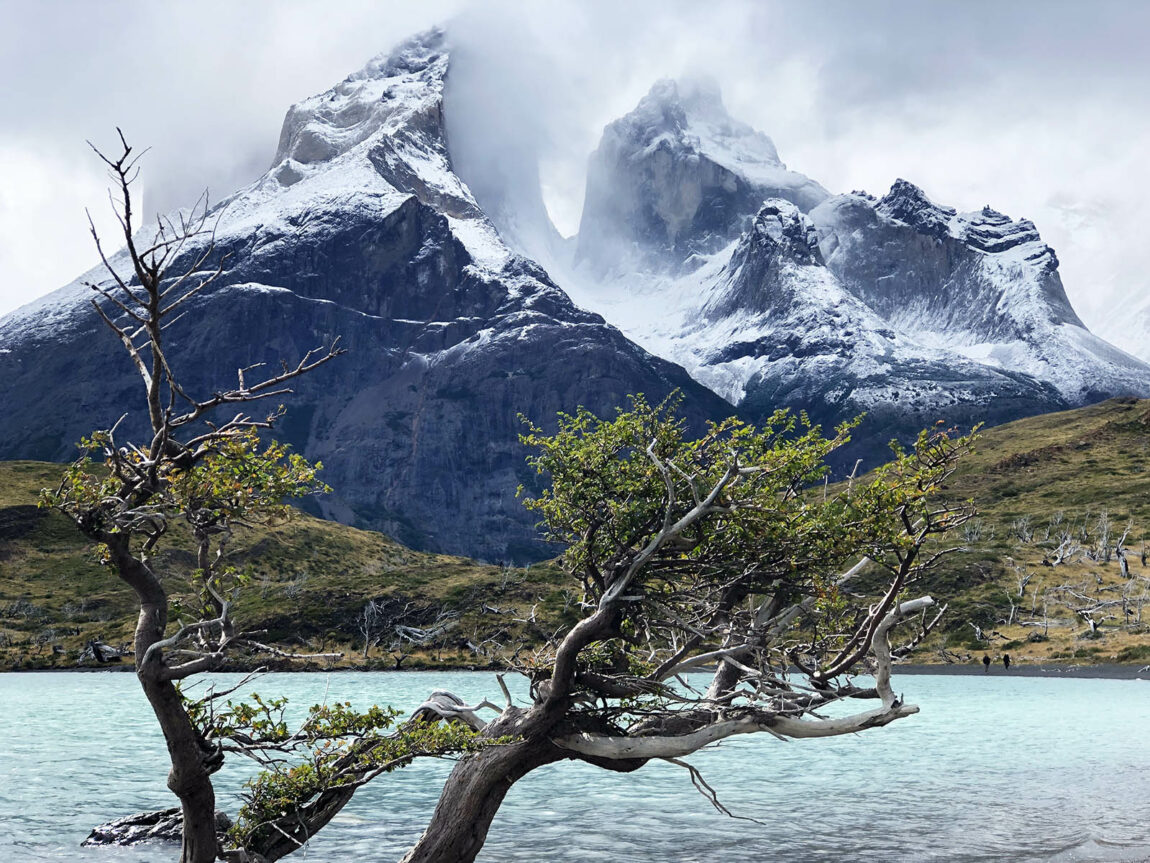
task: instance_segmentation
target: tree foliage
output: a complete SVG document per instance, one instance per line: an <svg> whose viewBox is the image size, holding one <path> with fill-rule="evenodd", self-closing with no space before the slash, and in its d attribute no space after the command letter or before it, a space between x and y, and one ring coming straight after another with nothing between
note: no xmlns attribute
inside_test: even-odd
<svg viewBox="0 0 1150 863"><path fill-rule="evenodd" d="M695 766L680 759L734 734L765 733L778 738L825 737L878 727L918 712L892 691L892 629L904 620L918 618L917 641L939 621L926 615L935 600L908 594L930 568L952 550L938 541L972 516L971 505L938 500L972 438L938 430L921 434L910 451L894 447L892 462L868 476L830 485L825 459L849 440L850 422L826 438L804 418L777 412L759 427L731 418L692 438L675 414L676 399L653 406L637 395L629 408L606 420L584 410L560 415L553 434L531 424L521 440L535 451L529 462L550 481L545 491L525 504L540 515L546 536L565 547L563 565L582 593L581 616L516 665L532 681L527 705L508 704L478 730L481 740L511 734L517 743L467 754L448 778L430 825L403 863L473 861L509 783L543 764L577 759L611 771L630 772L657 758L684 767L713 805L725 812ZM879 702L872 708L828 718L822 708L862 697ZM859 683L855 674L873 671L874 686Z"/></svg>
<svg viewBox="0 0 1150 863"><path fill-rule="evenodd" d="M919 560L927 539L956 527L970 517L969 505L939 506L934 500L971 438L923 432L911 451L894 447L892 460L865 479L829 486L826 457L846 442L854 423L842 424L829 439L803 417L779 411L758 426L733 418L709 426L703 436L688 438L683 421L675 418L675 398L654 406L636 396L631 408L606 421L584 410L560 416L556 433L548 435L532 424L522 440L536 451L529 461L551 484L540 496L524 503L541 515L548 538L565 546L564 564L584 589L585 605L617 606L621 627L634 634L620 642L624 651L642 653L648 663L690 653L722 631L752 631L754 615L807 602L788 639L772 642L765 660L782 671L793 663L825 680L846 669L852 650L867 640L857 630L859 619L880 617L938 556ZM860 558L891 579L879 604L865 610L844 593L839 576ZM770 598L766 609L754 599Z"/></svg>

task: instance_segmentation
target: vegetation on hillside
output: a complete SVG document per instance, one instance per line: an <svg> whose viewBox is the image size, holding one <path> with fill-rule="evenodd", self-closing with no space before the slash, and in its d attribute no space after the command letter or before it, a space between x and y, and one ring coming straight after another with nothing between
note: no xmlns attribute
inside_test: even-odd
<svg viewBox="0 0 1150 863"><path fill-rule="evenodd" d="M953 498L975 500L980 515L962 531L965 548L931 575L929 589L950 605L939 631L913 654L920 662L973 661L1008 653L1018 662L1150 662L1150 606L1147 590L1150 568L1143 554L1150 542L1150 401L1118 399L1071 411L1031 418L986 430L949 485ZM492 566L457 557L415 552L381 535L302 515L290 522L237 535L231 552L254 580L239 604L243 614L279 642L347 653L339 665L364 665L364 642L370 640L366 667L482 666L522 645L535 646L573 612L578 598L560 586L557 566L543 563L526 568ZM57 485L62 466L42 463L0 462L0 668L73 667L90 639L121 647L129 640L133 621L130 596L100 565L90 547L63 516L35 507L40 490ZM1094 632L1084 613L1090 604L1073 593L1107 603L1094 611ZM1100 553L1101 526L1108 524L1110 554ZM188 575L194 566L191 558L172 561L176 570ZM1123 535L1128 578L1114 548ZM395 627L411 627L404 639Z"/></svg>
<svg viewBox="0 0 1150 863"><path fill-rule="evenodd" d="M945 631L927 643L917 656L923 661L977 661L987 653L996 661L1006 652L1016 661L1068 663L1150 663L1150 465L1150 400L1114 399L1090 407L1024 419L986 431L951 481L951 492L975 501L980 516L963 528L966 549L935 575L932 590L950 600Z"/></svg>
<svg viewBox="0 0 1150 863"><path fill-rule="evenodd" d="M415 552L381 535L300 514L284 523L237 532L229 551L231 562L251 575L251 585L237 598L236 611L274 642L347 655L334 666L361 665L377 668L486 665L498 651L543 637L543 607L561 610L570 600L554 590L555 568L546 564L523 568L487 565L459 557ZM131 593L102 566L94 549L62 514L35 506L39 492L57 486L63 466L36 462L0 462L0 669L74 667L93 639L119 649L128 646L136 619ZM160 551L166 568L187 579L196 566L191 552ZM82 664L97 666L90 649ZM364 640L373 641L364 664ZM187 546L173 541L172 550Z"/></svg>

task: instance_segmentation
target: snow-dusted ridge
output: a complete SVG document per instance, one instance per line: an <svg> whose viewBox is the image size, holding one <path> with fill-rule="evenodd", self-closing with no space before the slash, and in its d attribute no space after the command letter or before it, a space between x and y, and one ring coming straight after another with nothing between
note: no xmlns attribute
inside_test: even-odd
<svg viewBox="0 0 1150 863"><path fill-rule="evenodd" d="M1150 395L1150 367L1088 332L1071 305L1059 277L1057 256L1028 219L1015 220L989 207L966 213L934 202L915 184L899 179L881 199L861 192L832 196L813 181L784 167L770 139L729 117L715 85L660 81L627 116L608 124L589 171L587 197L574 266L558 279L578 302L600 313L649 350L683 364L694 377L739 406L755 392L792 392L801 378L807 391L794 404L842 390L843 374L855 381L845 388L854 409L872 410L892 392L918 391L924 405L991 404L1002 398L1024 412L1088 403L1110 395ZM764 231L787 232L801 227L784 249L763 250ZM779 198L766 222L760 209L764 198ZM801 249L817 231L817 253ZM746 273L758 247L760 260L751 278ZM932 367L948 385L931 386ZM878 385L885 373L890 388Z"/></svg>
<svg viewBox="0 0 1150 863"><path fill-rule="evenodd" d="M811 211L827 266L855 296L859 297L894 327L923 344L949 351L999 369L1024 374L1052 384L1071 405L1089 403L1107 395L1150 395L1150 368L1089 332L1072 307L1059 276L1057 257L1029 220L1015 220L988 207L966 214L934 203L917 186L899 179L881 200L858 193L829 199Z"/></svg>
<svg viewBox="0 0 1150 863"><path fill-rule="evenodd" d="M633 111L608 125L589 165L585 202L574 261L599 276L614 276L637 267L650 271L673 271L692 255L712 254L738 237L746 218L768 197L785 198L807 211L830 195L815 181L786 168L770 138L729 116L715 82L704 77L679 81L659 80Z"/></svg>
<svg viewBox="0 0 1150 863"><path fill-rule="evenodd" d="M273 166L253 183L222 200L213 208L214 238L219 248L273 257L308 239L338 231L350 217L366 223L384 223L413 198L445 216L451 235L463 246L478 277L503 280L512 300L539 292L563 297L548 281L535 278L525 263L506 246L465 185L452 170L444 136L442 99L449 58L446 33L438 27L409 40L393 51L377 57L331 89L293 105L286 114ZM68 329L75 321L77 302L92 295L83 283L107 281L103 266L97 266L69 285L0 319L0 339L35 329L46 335ZM112 258L113 265L124 270L127 258L121 252ZM139 234L150 236L151 226L144 226Z"/></svg>
<svg viewBox="0 0 1150 863"><path fill-rule="evenodd" d="M227 255L223 276L187 308L196 311L170 329L168 350L188 392L208 394L233 381L238 367L290 361L339 335L349 353L298 382L280 432L307 455L325 463L325 479L338 491L317 505L329 517L387 532L413 546L495 560L532 560L555 553L539 542L533 518L516 500L516 486L532 484L518 439L520 411L541 422L582 405L606 415L637 391L659 399L677 388L686 394L685 409L696 427L725 413L721 400L671 364L642 350L598 316L576 307L540 266L509 249L452 166L445 139L443 91L449 63L445 33L433 30L374 60L333 88L292 106L285 121L274 163L265 174L218 205L215 255ZM0 457L69 459L79 436L115 421L123 399L139 382L88 303L92 293L78 281L0 322ZM130 415L119 431L129 438L142 433L143 415ZM86 276L103 282L99 267ZM112 262L126 273L122 255Z"/></svg>

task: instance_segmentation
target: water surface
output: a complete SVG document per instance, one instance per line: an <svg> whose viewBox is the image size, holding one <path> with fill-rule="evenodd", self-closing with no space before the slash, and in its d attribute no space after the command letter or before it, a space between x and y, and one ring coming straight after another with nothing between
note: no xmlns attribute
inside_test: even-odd
<svg viewBox="0 0 1150 863"><path fill-rule="evenodd" d="M534 863L538 861L648 863L762 859L802 863L920 861L1028 863L1150 860L1150 681L916 676L896 678L896 688L923 710L917 716L853 737L783 743L767 736L736 738L692 758L732 811L766 823L732 820L718 813L693 789L684 770L660 762L623 776L573 762L553 765L531 774L512 789L492 828L481 862ZM133 812L175 805L164 785L166 756L164 745L133 675L117 673L0 673L0 861L131 863L175 860L173 846L155 845L130 849L80 849L79 843L96 823ZM287 859L324 863L398 860L426 824L450 763L428 762L383 777L365 789L307 849ZM285 694L301 706L325 699L413 707L433 688L448 688L472 700L500 698L494 676L480 673L348 673L267 675L254 687L263 695ZM217 777L220 806L234 813L248 764L233 759Z"/></svg>

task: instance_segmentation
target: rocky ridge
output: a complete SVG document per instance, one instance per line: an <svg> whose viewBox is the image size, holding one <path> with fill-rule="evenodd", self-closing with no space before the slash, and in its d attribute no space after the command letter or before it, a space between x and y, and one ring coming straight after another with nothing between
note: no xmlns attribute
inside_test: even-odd
<svg viewBox="0 0 1150 863"><path fill-rule="evenodd" d="M740 235L748 218L767 197L780 197L807 211L830 196L817 182L787 169L770 138L729 116L716 83L704 77L681 81L659 80L631 113L609 124L589 164L584 210L574 260L600 276L637 266L658 271L682 269L694 256L715 253Z"/></svg>
<svg viewBox="0 0 1150 863"><path fill-rule="evenodd" d="M986 209L966 214L934 203L915 185L901 180L881 199L861 193L837 196L783 164L771 139L730 116L713 81L659 81L633 112L609 125L590 164L581 230L572 244L559 240L538 195L528 213L474 193L455 167L447 143L448 39L433 30L376 59L328 91L296 104L287 113L272 168L217 209L216 255L228 255L223 277L170 332L171 357L185 370L184 387L203 394L233 380L236 368L294 358L340 334L350 353L299 384L281 432L311 458L322 459L335 494L318 505L323 516L382 530L419 549L462 553L490 560L533 560L548 554L515 496L516 486L536 484L517 442L519 411L539 422L580 405L607 416L633 392L659 398L678 387L693 425L737 410L752 421L779 407L801 408L826 425L868 413L842 463L880 461L892 436L905 440L932 423L995 423L1119 395L1150 395L1150 368L1086 331L1066 297L1055 256L1032 224ZM77 282L0 320L0 457L66 460L79 436L112 423L136 395L132 368L91 308L83 280L106 278L95 269ZM536 237L550 272L510 244ZM129 415L122 432L140 431L143 417Z"/></svg>
<svg viewBox="0 0 1150 863"><path fill-rule="evenodd" d="M674 366L641 350L597 315L577 308L536 264L509 251L453 170L443 134L443 88L449 60L442 31L411 40L326 92L293 106L285 121L274 165L261 179L222 202L216 234L216 255L229 255L223 277L170 332L170 355L191 392L213 392L244 366L295 358L339 334L348 354L298 383L280 432L308 456L325 462L325 480L338 491L319 505L324 516L383 531L417 548L466 554L489 560L533 560L554 552L538 541L532 518L516 500L516 487L540 482L525 465L517 413L545 422L581 404L606 416L632 392L660 398L677 387L685 393L688 414L696 424L723 413L723 402ZM88 305L89 292L79 281L0 320L0 400L8 409L0 420L0 454L9 458L68 459L79 436L112 423L137 396L131 365ZM121 433L140 432L143 417L130 415ZM96 269L87 278L107 278Z"/></svg>
<svg viewBox="0 0 1150 863"><path fill-rule="evenodd" d="M993 423L1121 395L1150 395L1150 367L1091 334L1073 310L1060 280L1056 255L1029 220L1014 220L988 207L968 214L935 203L913 184L899 179L882 199L862 193L832 196L811 180L784 168L770 139L729 118L716 89L660 81L630 114L608 125L589 169L587 196L575 260L558 278L577 302L604 315L648 350L683 364L691 374L753 419L780 405L806 410L824 422L836 422L861 412L869 414L851 452L880 459L890 436L906 439L937 421L966 424L980 419ZM745 143L720 172L708 154L732 151L731 139ZM620 188L623 208L605 190Z"/></svg>

